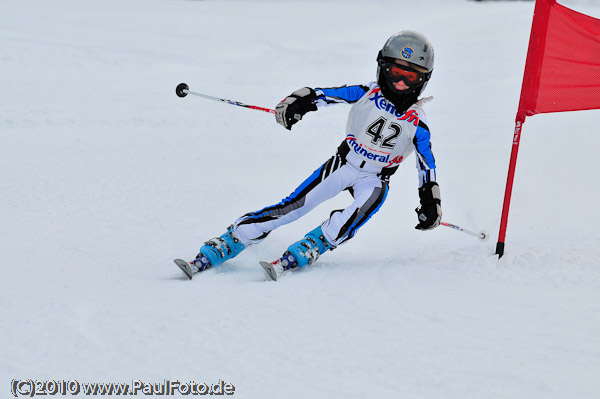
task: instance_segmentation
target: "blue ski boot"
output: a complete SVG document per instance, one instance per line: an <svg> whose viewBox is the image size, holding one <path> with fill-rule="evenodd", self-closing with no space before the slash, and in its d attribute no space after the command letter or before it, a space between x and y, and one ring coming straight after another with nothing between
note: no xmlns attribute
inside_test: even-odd
<svg viewBox="0 0 600 399"><path fill-rule="evenodd" d="M313 264L318 259L320 255L324 253L328 250L333 250L334 247L324 236L320 226L307 234L304 238L288 247L288 252L296 259L298 268Z"/></svg>
<svg viewBox="0 0 600 399"><path fill-rule="evenodd" d="M220 236L209 240L201 247L197 256L193 262L198 269L199 272L221 264L228 260L233 258L243 251L247 247L233 234L233 225L227 229L227 232Z"/></svg>
<svg viewBox="0 0 600 399"><path fill-rule="evenodd" d="M333 250L334 247L324 236L320 226L307 234L302 240L298 241L290 246L281 258L271 263L264 262L260 262L261 265L269 275L270 279L276 280L290 271L298 267L304 267L312 264L318 259L320 255L324 253L328 250Z"/></svg>
<svg viewBox="0 0 600 399"><path fill-rule="evenodd" d="M219 237L208 240L200 249L199 253L193 261L187 262L181 259L173 260L191 281L193 275L221 264L226 261L233 258L243 251L247 247L233 234L233 225L231 225L224 234Z"/></svg>

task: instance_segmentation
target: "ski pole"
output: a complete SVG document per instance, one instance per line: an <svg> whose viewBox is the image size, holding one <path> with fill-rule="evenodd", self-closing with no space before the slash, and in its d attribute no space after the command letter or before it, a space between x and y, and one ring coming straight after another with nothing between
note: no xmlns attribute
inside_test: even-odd
<svg viewBox="0 0 600 399"><path fill-rule="evenodd" d="M440 224L447 227L460 231L478 238L480 241L484 242L488 240L489 238L489 234L487 231L483 230L479 232L475 232L447 222L441 221Z"/></svg>
<svg viewBox="0 0 600 399"><path fill-rule="evenodd" d="M265 108L246 104L240 102L216 97L192 91L189 90L189 86L185 83L180 83L176 88L176 95L182 98L189 94L202 97L208 99L215 101L218 101L238 106L266 112L273 114L276 114L274 109Z"/></svg>

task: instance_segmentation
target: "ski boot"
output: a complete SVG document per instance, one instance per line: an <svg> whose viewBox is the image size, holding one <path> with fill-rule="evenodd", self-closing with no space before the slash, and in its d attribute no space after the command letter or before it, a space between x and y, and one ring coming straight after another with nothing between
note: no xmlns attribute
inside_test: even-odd
<svg viewBox="0 0 600 399"><path fill-rule="evenodd" d="M177 258L175 262L188 277L191 280L193 275L221 264L228 260L233 258L243 251L247 247L233 234L233 225L231 225L224 234L219 237L213 238L204 243L195 259L189 263Z"/></svg>
<svg viewBox="0 0 600 399"><path fill-rule="evenodd" d="M298 267L304 267L312 264L318 259L320 255L324 253L328 250L333 250L334 247L324 236L320 226L307 234L302 240L298 241L290 246L281 258L271 263L264 262L260 262L261 266L265 269L271 279L275 281L292 270Z"/></svg>

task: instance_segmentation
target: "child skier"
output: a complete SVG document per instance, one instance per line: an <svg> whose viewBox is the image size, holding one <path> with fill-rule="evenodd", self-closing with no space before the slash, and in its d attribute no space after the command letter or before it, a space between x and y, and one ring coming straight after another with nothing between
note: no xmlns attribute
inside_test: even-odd
<svg viewBox="0 0 600 399"><path fill-rule="evenodd" d="M413 31L402 31L391 36L378 54L377 81L368 84L330 88L304 88L297 90L276 106L276 121L288 130L308 112L328 105L340 103L352 104L347 121L346 137L333 156L304 181L294 192L277 204L244 215L235 221L224 234L205 243L194 261L188 263L180 260L175 261L191 279L194 274L218 265L236 256L248 246L261 242L272 231L303 216L319 204L347 189L355 199L346 209L333 211L323 223L287 248L282 257L272 263L260 262L274 281L292 269L312 264L323 254L348 241L379 209L386 198L390 177L407 156L415 150L419 181L420 206L416 210L419 222L415 229L428 230L439 226L441 215L441 200L439 187L436 182L435 163L430 144L430 134L419 97L431 76L434 63L433 47L424 35Z"/></svg>

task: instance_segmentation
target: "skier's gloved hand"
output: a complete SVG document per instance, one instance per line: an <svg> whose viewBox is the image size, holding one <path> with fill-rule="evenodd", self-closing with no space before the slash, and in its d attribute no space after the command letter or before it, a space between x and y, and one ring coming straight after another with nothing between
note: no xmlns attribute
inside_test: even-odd
<svg viewBox="0 0 600 399"><path fill-rule="evenodd" d="M316 111L317 107L313 102L316 98L316 92L311 88L306 87L296 91L287 97L275 107L276 113L275 112L276 121L287 129L291 130L292 125L296 123L301 119L303 115L310 111Z"/></svg>
<svg viewBox="0 0 600 399"><path fill-rule="evenodd" d="M421 230L429 230L435 228L440 224L442 212L441 207L441 201L439 185L435 182L430 182L424 184L419 190L419 194L421 206L420 206L415 210L418 216L419 224L414 228Z"/></svg>

